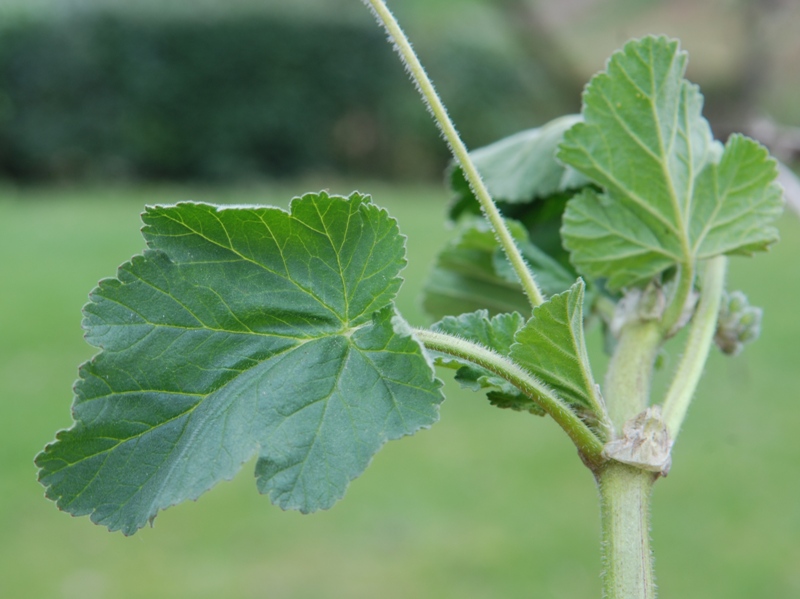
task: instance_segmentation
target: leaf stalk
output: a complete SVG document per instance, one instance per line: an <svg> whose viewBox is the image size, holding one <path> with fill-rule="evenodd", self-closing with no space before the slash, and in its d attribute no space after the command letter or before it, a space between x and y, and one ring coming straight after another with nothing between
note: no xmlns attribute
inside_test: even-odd
<svg viewBox="0 0 800 599"><path fill-rule="evenodd" d="M662 319L662 332L668 337L675 333L674 329L679 322L694 287L695 275L695 269L693 263L680 264L677 279L677 286Z"/></svg>
<svg viewBox="0 0 800 599"><path fill-rule="evenodd" d="M361 0L371 8L378 21L386 30L407 71L411 77L446 141L455 159L461 167L486 217L492 226L496 236L520 280L523 290L533 308L544 302L544 297L519 249L516 244L489 192L448 114L446 109L405 34L383 0Z"/></svg>
<svg viewBox="0 0 800 599"><path fill-rule="evenodd" d="M550 389L543 383L511 360L483 346L454 336L425 329L414 329L415 335L428 350L436 351L469 361L503 378L533 400L561 426L580 451L582 458L590 468L597 469L605 460L602 454L604 445L602 440L591 430L583 420Z"/></svg>
<svg viewBox="0 0 800 599"><path fill-rule="evenodd" d="M705 366L712 345L724 287L727 259L722 255L709 260L701 279L701 297L689 330L689 334L684 352L674 377L665 397L662 413L671 435L675 440L683 422Z"/></svg>

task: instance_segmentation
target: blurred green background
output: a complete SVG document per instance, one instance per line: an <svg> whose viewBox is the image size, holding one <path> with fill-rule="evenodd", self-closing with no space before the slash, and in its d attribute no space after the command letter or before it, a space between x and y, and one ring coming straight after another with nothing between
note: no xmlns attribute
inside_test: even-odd
<svg viewBox="0 0 800 599"><path fill-rule="evenodd" d="M389 46L359 0L64 0L5 0L0 5L0 175L13 181L150 180L230 182L333 174L401 180L437 180L449 156ZM767 143L778 156L790 162L800 154L800 40L796 34L800 4L792 0L405 0L394 4L470 148L580 109L580 93L587 80L625 40L651 32L680 37L691 58L688 77L701 84L706 97L706 112L719 138L741 130Z"/></svg>
<svg viewBox="0 0 800 599"><path fill-rule="evenodd" d="M69 421L70 388L80 363L94 353L81 339L80 308L95 283L143 248L137 217L145 204L193 200L280 205L305 190L368 191L397 218L408 239L409 261L399 307L413 324L428 323L416 300L433 257L450 233L442 223L448 195L439 182L448 155L378 30L356 0L221 1L5 0L0 4L0 440L0 598L258 598L281 599L599 597L599 518L593 480L553 422L499 410L449 384L441 422L431 430L387 445L333 511L307 516L282 512L256 493L250 463L235 480L160 515L154 526L129 539L57 511L36 481L32 458ZM788 162L797 154L792 128L800 124L800 6L793 1L519 0L399 0L394 3L471 147L577 109L580 88L613 50L631 36L663 32L681 37L691 56L690 77L703 85L717 136L739 129L758 135ZM653 536L662 598L800 597L800 465L798 368L800 220L788 213L781 222L783 240L773 251L754 260L732 259L730 288L741 288L766 311L762 339L733 360L715 353L674 454L674 469L654 490ZM604 366L599 337L591 336L596 372ZM678 347L671 346L666 372L677 362Z"/></svg>

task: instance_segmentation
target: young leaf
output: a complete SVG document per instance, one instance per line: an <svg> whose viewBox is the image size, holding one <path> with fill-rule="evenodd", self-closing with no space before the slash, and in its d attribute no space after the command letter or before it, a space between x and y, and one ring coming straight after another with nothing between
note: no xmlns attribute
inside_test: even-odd
<svg viewBox="0 0 800 599"><path fill-rule="evenodd" d="M535 253L547 255L553 261L560 263L569 273L567 284L557 290L567 289L577 276L569 261L569 255L562 245L560 230L567 201L577 190L590 184L587 178L570 167L566 167L555 159L555 153L565 131L580 120L580 115L568 115L554 120L538 128L524 131L474 151L470 153L501 212L507 219L519 221L528 230L529 236L536 244ZM481 215L481 208L460 168L454 165L450 170L449 180L451 189L455 194L449 210L449 217L454 222ZM545 284L538 278L539 284Z"/></svg>
<svg viewBox="0 0 800 599"><path fill-rule="evenodd" d="M588 185L589 181L575 170L556 161L555 156L556 150L566 131L581 119L579 115L569 115L552 120L541 127L523 131L471 152L470 155L495 201L510 203L526 202ZM477 207L477 203L460 167L454 166L451 171L450 180L451 188L456 194L450 217L455 219L471 205Z"/></svg>
<svg viewBox="0 0 800 599"><path fill-rule="evenodd" d="M552 295L569 288L575 279L574 275L558 262L527 239L527 234L517 242L522 254L535 273L537 282L547 295ZM508 281L515 282L519 280L511 264L502 249L498 247L495 251L493 257L493 266L497 274ZM515 224L512 220L509 224Z"/></svg>
<svg viewBox="0 0 800 599"><path fill-rule="evenodd" d="M778 229L769 225L780 215L783 205L781 188L775 181L778 175L777 162L769 156L768 150L752 139L737 134L730 137L725 146L725 150L718 164L709 165L699 177L694 197L697 204L690 222L690 235L696 256L701 259L709 258L723 254L750 254L755 251L763 251L778 240Z"/></svg>
<svg viewBox="0 0 800 599"><path fill-rule="evenodd" d="M487 308L491 314L510 312L528 312L529 304L523 293L517 277L501 248L489 224L484 219L475 219L462 225L460 234L444 248L437 258L437 262L425 285L423 305L427 312L437 318ZM569 287L574 279L566 269L531 243L524 227L516 221L507 221L508 226L526 260L533 269L537 282L546 294L558 293Z"/></svg>
<svg viewBox="0 0 800 599"><path fill-rule="evenodd" d="M675 42L663 37L649 37L629 43L612 57L605 72L593 77L584 95L583 121L566 132L557 157L606 189L605 195L586 190L568 204L564 217L563 236L577 269L590 277L607 277L611 290L644 282L673 264L687 264L722 253L743 253L765 248L777 239L777 232L769 224L781 211L781 192L776 183L777 167L757 142L734 135L724 149L712 137L708 123L701 115L702 97L697 87L683 79L687 58Z"/></svg>
<svg viewBox="0 0 800 599"><path fill-rule="evenodd" d="M519 313L499 314L490 319L488 310L479 310L472 313L463 314L457 317L449 316L431 326L434 331L445 333L479 344L504 356L508 356L516 333L526 322ZM436 353L435 357L437 365L458 369L455 379L465 387L474 391L485 390L491 403L499 407L531 412L538 415L545 415L540 407L505 380L490 372L469 362L444 354Z"/></svg>
<svg viewBox="0 0 800 599"><path fill-rule="evenodd" d="M587 410L602 422L604 418L605 408L599 389L593 378L584 339L583 321L584 283L579 279L568 291L553 297L536 308L525 326L516 334L515 343L511 347L510 357L556 391L560 398L581 410Z"/></svg>
<svg viewBox="0 0 800 599"><path fill-rule="evenodd" d="M258 454L258 488L280 506L307 512L332 506L384 442L411 433L436 421L442 396L427 357L391 304L401 282L398 273L405 264L403 239L394 221L365 196L329 197L323 193L293 200L290 213L274 208L221 208L197 203L148 208L143 217L148 250L120 268L117 279L102 280L85 309L87 340L103 351L81 367L73 410L76 423L36 458L48 496L73 515L91 514L92 521L130 535L167 506L195 498L221 480L231 478L252 455Z"/></svg>
<svg viewBox="0 0 800 599"><path fill-rule="evenodd" d="M529 302L525 297L518 282L509 280L495 272L494 257L500 246L486 221L476 219L470 223L463 225L457 237L448 243L438 256L436 263L425 284L423 304L425 311L435 318L487 308L492 314L529 310Z"/></svg>

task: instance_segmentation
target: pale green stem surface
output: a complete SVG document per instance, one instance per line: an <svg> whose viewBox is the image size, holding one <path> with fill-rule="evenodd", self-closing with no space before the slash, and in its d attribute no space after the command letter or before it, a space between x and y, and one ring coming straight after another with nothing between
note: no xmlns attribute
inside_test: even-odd
<svg viewBox="0 0 800 599"><path fill-rule="evenodd" d="M708 261L700 282L702 294L691 324L685 350L677 370L664 400L662 414L672 438L676 438L702 374L713 342L724 287L727 261L723 255Z"/></svg>
<svg viewBox="0 0 800 599"><path fill-rule="evenodd" d="M603 573L604 598L609 599L655 599L654 568L650 547L649 506L652 485L656 478L652 473L611 460L595 472L600 492L601 505ZM608 412L616 433L620 437L624 423L635 417L648 407L655 359L664 339L660 321L634 321L624 327L607 372L605 393Z"/></svg>
<svg viewBox="0 0 800 599"><path fill-rule="evenodd" d="M534 401L562 427L578 448L584 460L596 469L604 460L602 456L603 443L587 425L548 387L512 361L483 346L446 334L435 332L428 329L415 329L414 333L427 349L436 351L463 359L482 367L509 382Z"/></svg>
<svg viewBox="0 0 800 599"><path fill-rule="evenodd" d="M670 335L673 328L679 321L694 286L695 271L692 264L681 264L679 269L677 286L663 317L661 327L665 335Z"/></svg>
<svg viewBox="0 0 800 599"><path fill-rule="evenodd" d="M386 30L394 44L408 72L412 78L447 142L455 159L460 165L485 215L491 224L498 239L519 278L524 291L533 307L543 303L544 298L514 240L459 135L433 85L415 53L408 39L383 0L362 0L371 7L376 17Z"/></svg>
<svg viewBox="0 0 800 599"><path fill-rule="evenodd" d="M604 599L655 599L656 593L652 554L650 544L650 516L649 509L652 487L657 475L611 460L596 473L601 501L603 578Z"/></svg>
<svg viewBox="0 0 800 599"><path fill-rule="evenodd" d="M623 329L607 372L605 382L605 396L609 416L618 435L621 431L624 423L646 409L649 399L654 363L663 339L659 321L637 322L628 323Z"/></svg>

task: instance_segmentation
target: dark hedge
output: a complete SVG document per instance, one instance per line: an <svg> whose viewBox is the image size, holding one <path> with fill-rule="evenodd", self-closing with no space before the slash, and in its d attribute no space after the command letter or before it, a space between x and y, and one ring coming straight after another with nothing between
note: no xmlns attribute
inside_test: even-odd
<svg viewBox="0 0 800 599"><path fill-rule="evenodd" d="M384 177L423 177L438 174L448 155L379 28L321 21L305 22L262 15L221 20L152 20L85 14L72 17L0 27L0 176L21 180L100 178L132 178L225 180L253 176L295 176L321 171ZM466 139L474 145L487 142L528 124L533 117L517 75L497 58L477 52L466 45L442 45L426 59Z"/></svg>

